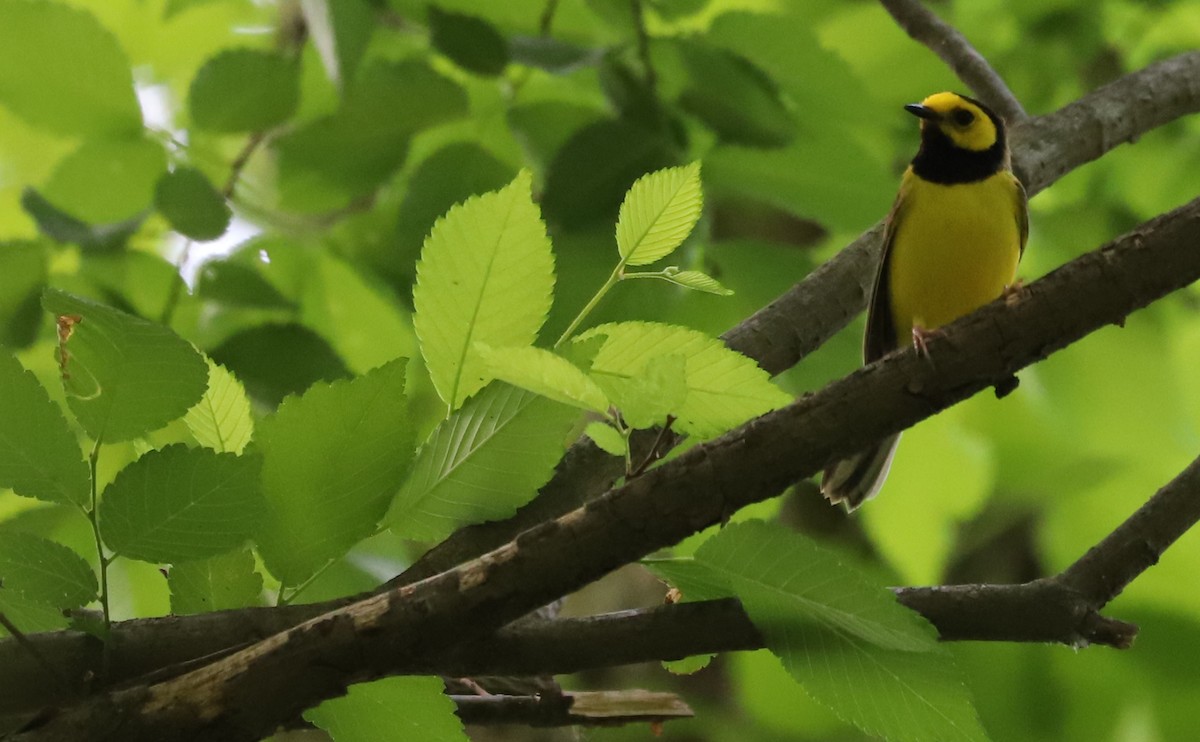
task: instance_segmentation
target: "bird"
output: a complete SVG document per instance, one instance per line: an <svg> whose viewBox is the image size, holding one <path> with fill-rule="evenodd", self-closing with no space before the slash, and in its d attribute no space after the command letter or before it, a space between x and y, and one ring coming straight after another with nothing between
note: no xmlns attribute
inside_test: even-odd
<svg viewBox="0 0 1200 742"><path fill-rule="evenodd" d="M920 120L920 148L901 178L898 194L885 222L882 253L869 306L863 348L864 363L871 363L911 341L919 353L928 357L927 341L942 326L998 298L1016 286L1016 271L1029 235L1027 197L1023 186L1012 172L1004 120L982 102L955 92L938 92L903 108ZM820 490L831 503L844 505L849 512L877 494L887 476L899 439L897 433L846 459L831 464L824 471Z"/></svg>

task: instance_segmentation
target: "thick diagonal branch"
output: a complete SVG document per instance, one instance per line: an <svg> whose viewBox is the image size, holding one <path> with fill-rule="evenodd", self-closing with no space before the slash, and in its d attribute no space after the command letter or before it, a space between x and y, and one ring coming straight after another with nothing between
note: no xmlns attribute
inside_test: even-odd
<svg viewBox="0 0 1200 742"><path fill-rule="evenodd" d="M1001 380L1104 325L1122 322L1128 313L1200 278L1200 253L1194 246L1200 231L1200 203L1200 198L1057 270L1004 302L996 302L957 322L929 344L929 360L908 350L889 356L785 407L688 452L635 480L462 566L330 612L175 679L98 696L65 711L19 739L97 739L115 735L127 740L255 740L319 701L341 694L348 684L376 678L462 643L479 639L549 600L583 586L618 567L721 521L743 506L775 495L792 482L814 474L829 462L913 424Z"/></svg>

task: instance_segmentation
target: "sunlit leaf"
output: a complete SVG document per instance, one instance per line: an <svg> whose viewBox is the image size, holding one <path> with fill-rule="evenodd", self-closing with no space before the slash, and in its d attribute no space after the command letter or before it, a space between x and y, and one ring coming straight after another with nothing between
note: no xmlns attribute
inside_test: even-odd
<svg viewBox="0 0 1200 742"><path fill-rule="evenodd" d="M628 442L615 428L603 422L593 421L586 426L584 433L601 449L614 456L624 456L628 450Z"/></svg>
<svg viewBox="0 0 1200 742"><path fill-rule="evenodd" d="M191 346L168 328L54 289L48 289L43 298L43 307L59 318L61 375L70 408L89 435L110 443L137 437L181 416L200 399L206 387L207 369L202 358Z"/></svg>
<svg viewBox="0 0 1200 742"><path fill-rule="evenodd" d="M263 454L262 484L269 511L258 538L261 555L269 570L286 585L296 586L375 529L410 467L414 444L405 404L405 359L397 359L360 377L331 384L318 383L300 397L286 400L275 414L258 422L255 440Z"/></svg>
<svg viewBox="0 0 1200 742"><path fill-rule="evenodd" d="M672 283L702 292L723 296L728 296L734 293L715 279L700 271L688 270L672 270L668 268L663 271L662 278Z"/></svg>
<svg viewBox="0 0 1200 742"><path fill-rule="evenodd" d="M151 451L123 469L105 490L99 511L101 532L107 545L121 556L156 563L174 563L206 558L231 549L246 541L259 525L264 511L258 476L261 460L256 456L239 456L176 444L160 450Z"/></svg>
<svg viewBox="0 0 1200 742"><path fill-rule="evenodd" d="M215 451L240 454L251 439L253 431L253 422L249 400L241 384L234 375L222 366L206 358L208 366L208 386L200 401L185 414L184 421L198 443Z"/></svg>
<svg viewBox="0 0 1200 742"><path fill-rule="evenodd" d="M628 266L637 266L649 264L665 257L678 248L691 232L702 212L702 198L699 162L687 166L662 170L641 177L631 187L620 209L616 230L618 252Z"/></svg>
<svg viewBox="0 0 1200 742"><path fill-rule="evenodd" d="M168 583L172 615L185 615L240 608L256 605L259 601L263 585L262 577L255 570L254 557L248 549L240 549L227 553L174 566L169 570Z"/></svg>
<svg viewBox="0 0 1200 742"><path fill-rule="evenodd" d="M491 379L486 367L475 349L477 342L499 347L532 345L549 311L554 283L554 262L546 229L530 196L530 175L524 171L505 189L473 198L449 211L434 227L422 250L413 297L415 309L414 325L432 380L440 396L453 411Z"/></svg>
<svg viewBox="0 0 1200 742"><path fill-rule="evenodd" d="M610 403L604 393L594 381L566 359L550 351L534 347L498 348L482 345L476 349L481 356L490 374L497 379L565 404L605 414Z"/></svg>
<svg viewBox="0 0 1200 742"><path fill-rule="evenodd" d="M455 714L455 703L445 694L443 681L436 677L392 677L368 683L352 685L343 697L327 701L304 713L304 718L327 733L336 742L407 742L414 739L423 742L467 742L462 723Z"/></svg>
<svg viewBox="0 0 1200 742"><path fill-rule="evenodd" d="M419 452L410 474L388 514L388 523L395 532L410 538L431 541L441 539L463 524L507 517L536 494L537 490L548 481L565 448L567 431L578 417L578 410L503 383L494 383L439 425Z"/></svg>

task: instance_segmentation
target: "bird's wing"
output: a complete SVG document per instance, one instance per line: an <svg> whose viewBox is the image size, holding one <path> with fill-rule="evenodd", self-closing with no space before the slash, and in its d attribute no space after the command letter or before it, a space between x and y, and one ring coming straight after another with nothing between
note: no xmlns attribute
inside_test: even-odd
<svg viewBox="0 0 1200 742"><path fill-rule="evenodd" d="M880 358L896 348L898 344L892 313L888 278L889 264L897 224L904 208L912 176L911 167L904 175L897 197L885 221L881 255L868 308L867 324L863 348L864 361L869 363Z"/></svg>
<svg viewBox="0 0 1200 742"><path fill-rule="evenodd" d="M1010 173L1014 187L1015 211L1018 222L1020 239L1020 251L1022 258L1027 241L1029 232L1028 201L1026 191L1019 179L1014 175Z"/></svg>

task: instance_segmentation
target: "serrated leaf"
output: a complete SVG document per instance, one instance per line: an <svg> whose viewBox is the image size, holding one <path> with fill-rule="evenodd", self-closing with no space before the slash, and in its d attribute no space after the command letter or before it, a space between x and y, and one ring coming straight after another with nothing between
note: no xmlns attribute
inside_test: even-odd
<svg viewBox="0 0 1200 742"><path fill-rule="evenodd" d="M177 563L209 557L231 549L245 542L260 524L264 510L258 479L261 462L258 456L239 456L176 444L159 450L152 450L121 470L105 490L99 509L100 529L105 542L114 552L126 557L154 563Z"/></svg>
<svg viewBox="0 0 1200 742"><path fill-rule="evenodd" d="M779 525L748 521L724 529L700 547L694 560L668 560L648 563L649 568L679 586L689 600L737 596L772 651L812 697L869 733L900 742L923 742L929 739L978 742L987 738L950 654L936 642L936 632L921 616L901 606L887 588L839 558Z"/></svg>
<svg viewBox="0 0 1200 742"><path fill-rule="evenodd" d="M109 443L136 438L181 416L202 397L207 382L207 369L202 358L192 346L165 327L55 289L48 289L43 296L43 307L57 317L67 319L60 322L59 358L68 404L80 423L91 437Z"/></svg>
<svg viewBox="0 0 1200 742"><path fill-rule="evenodd" d="M418 540L439 541L462 524L505 518L532 498L550 477L565 448L567 434L579 411L503 383L493 383L438 426L419 452L411 473L393 504L387 520L395 533Z"/></svg>
<svg viewBox="0 0 1200 742"><path fill-rule="evenodd" d="M61 610L80 607L96 599L99 587L95 573L84 558L64 545L30 534L3 528L0 532L0 586L11 594Z"/></svg>
<svg viewBox="0 0 1200 742"><path fill-rule="evenodd" d="M222 366L207 358L208 371L208 386L200 401L186 413L183 420L198 443L217 452L240 454L251 439L253 432L253 421L249 400L242 385L234 375Z"/></svg>
<svg viewBox="0 0 1200 742"><path fill-rule="evenodd" d="M224 50L206 61L192 81L188 93L188 104L193 123L199 128L225 133L262 131L282 123L292 116L299 102L299 67L279 53L246 48Z"/></svg>
<svg viewBox="0 0 1200 742"><path fill-rule="evenodd" d="M510 185L499 191L475 197L452 209L436 223L422 250L413 295L415 310L414 325L435 389L453 411L491 379L475 348L477 342L504 348L531 345L549 312L554 284L554 261L545 226L530 196L530 174L523 170Z"/></svg>
<svg viewBox="0 0 1200 742"><path fill-rule="evenodd" d="M222 235L228 227L232 214L229 206L203 173L193 168L180 167L160 178L155 189L155 207L171 224L175 230L192 239L199 241L213 240Z"/></svg>
<svg viewBox="0 0 1200 742"><path fill-rule="evenodd" d="M630 427L643 429L665 424L667 417L683 409L688 396L688 383L686 371L686 360L680 353L650 357L639 374L627 379L606 378L610 388L619 391L618 407L624 420Z"/></svg>
<svg viewBox="0 0 1200 742"><path fill-rule="evenodd" d="M702 272L691 270L665 269L661 275L664 280L687 288L721 296L732 296L734 292L721 284L715 279Z"/></svg>
<svg viewBox="0 0 1200 742"><path fill-rule="evenodd" d="M168 577L171 611L175 615L184 615L247 607L258 605L263 585L262 576L255 571L255 560L249 549L238 549L225 554L174 566L170 570Z"/></svg>
<svg viewBox="0 0 1200 742"><path fill-rule="evenodd" d="M0 611L24 634L53 631L67 628L69 621L63 614L62 610L38 601L31 600L18 593L0 587ZM0 625L0 637L9 636L9 631Z"/></svg>
<svg viewBox="0 0 1200 742"><path fill-rule="evenodd" d="M404 392L406 359L397 359L360 377L331 384L317 383L300 397L286 399L275 415L259 422L255 438L264 456L262 483L269 510L258 539L260 552L269 570L286 585L296 586L330 561L343 555L353 544L373 532L407 473L413 454L413 433L409 424Z"/></svg>
<svg viewBox="0 0 1200 742"><path fill-rule="evenodd" d="M90 473L79 446L59 406L52 402L46 389L5 350L0 350L0 487L11 488L16 494L46 501L83 506L88 502L90 490Z"/></svg>
<svg viewBox="0 0 1200 742"><path fill-rule="evenodd" d="M496 76L502 73L508 62L509 53L507 41L493 26L483 19L474 16L444 11L434 6L429 7L430 40L433 46L461 68L485 76Z"/></svg>
<svg viewBox="0 0 1200 742"><path fill-rule="evenodd" d="M675 412L678 428L684 432L702 438L713 437L754 417L791 402L791 397L773 385L767 374L750 359L731 350L718 340L688 328L656 323L627 322L602 325L580 335L575 342L582 342L599 335L606 338L592 365L591 375L618 405L651 359L671 355L681 355L686 361L687 394L683 405Z"/></svg>
<svg viewBox="0 0 1200 742"><path fill-rule="evenodd" d="M513 348L493 348L481 343L476 348L492 377L564 404L604 414L608 412L609 402L604 393L594 381L566 359L550 351L530 346Z"/></svg>
<svg viewBox="0 0 1200 742"><path fill-rule="evenodd" d="M619 253L626 265L635 266L650 264L665 257L679 247L691 232L700 217L702 209L702 197L699 162L681 167L669 168L645 175L633 183L620 208L616 231L616 236Z"/></svg>
<svg viewBox="0 0 1200 742"><path fill-rule="evenodd" d="M87 140L60 161L41 190L41 194L57 208L89 224L112 224L133 218L149 209L153 200L155 184L166 169L167 161L162 145L150 138L137 138Z"/></svg>
<svg viewBox="0 0 1200 742"><path fill-rule="evenodd" d="M586 426L584 432L600 449L614 456L624 457L628 450L628 443L621 433L608 424L598 421L592 421Z"/></svg>
<svg viewBox="0 0 1200 742"><path fill-rule="evenodd" d="M61 134L80 137L133 134L142 128L141 112L135 95L129 62L114 36L88 12L59 3L19 0L0 3L0 46L5 52L0 58L0 103L31 125Z"/></svg>
<svg viewBox="0 0 1200 742"><path fill-rule="evenodd" d="M414 739L423 742L467 742L462 723L455 714L455 703L446 695L443 680L435 677L393 677L348 687L346 696L324 702L304 712L304 718L327 733L336 742L407 742Z"/></svg>

